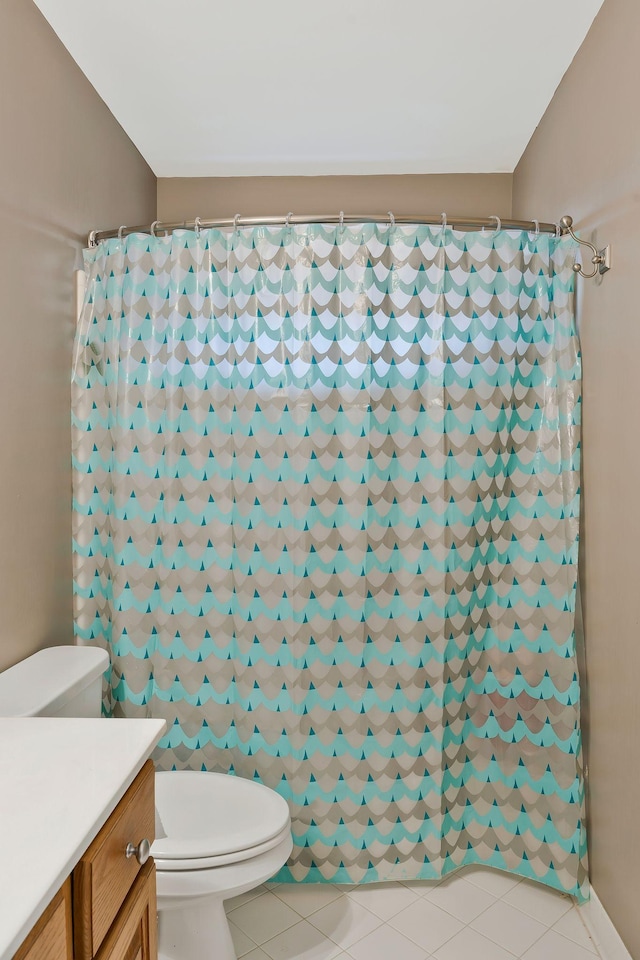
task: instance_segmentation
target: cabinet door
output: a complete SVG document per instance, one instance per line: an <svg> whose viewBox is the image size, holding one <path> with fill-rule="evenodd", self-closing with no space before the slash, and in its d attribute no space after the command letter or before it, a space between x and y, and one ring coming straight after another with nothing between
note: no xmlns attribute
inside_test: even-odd
<svg viewBox="0 0 640 960"><path fill-rule="evenodd" d="M73 878L74 952L75 960L89 960L97 955L104 939L121 909L124 900L141 872L141 867L135 856L127 857L125 853L128 843L138 844L144 837L153 842L155 832L154 769L152 762L148 761L74 869Z"/></svg>
<svg viewBox="0 0 640 960"><path fill-rule="evenodd" d="M113 925L107 934L95 960L157 960L157 921L155 875L155 865L150 860L141 870Z"/></svg>
<svg viewBox="0 0 640 960"><path fill-rule="evenodd" d="M72 956L71 903L71 880L67 880L44 912L42 916L15 955L13 960L71 960Z"/></svg>

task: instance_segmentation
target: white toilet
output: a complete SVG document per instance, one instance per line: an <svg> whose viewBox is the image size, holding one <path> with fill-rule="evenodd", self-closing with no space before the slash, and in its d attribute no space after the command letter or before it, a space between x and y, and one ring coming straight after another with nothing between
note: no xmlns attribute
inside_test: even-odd
<svg viewBox="0 0 640 960"><path fill-rule="evenodd" d="M256 887L282 868L292 849L289 809L284 799L269 788L249 780L222 774L183 771L156 773L156 839L151 848L156 865L159 920L159 949L161 960L237 960L224 910L224 901ZM108 655L102 650L90 647L63 646L44 649L0 675L0 716L24 717L37 716L100 717L102 676L108 665Z"/></svg>

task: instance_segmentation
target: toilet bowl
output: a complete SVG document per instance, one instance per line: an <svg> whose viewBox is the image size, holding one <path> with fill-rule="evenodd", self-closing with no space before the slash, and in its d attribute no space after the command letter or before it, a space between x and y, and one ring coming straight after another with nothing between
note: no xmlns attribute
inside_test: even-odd
<svg viewBox="0 0 640 960"><path fill-rule="evenodd" d="M262 784L225 774L182 772L156 773L156 838L151 849L156 862L159 921L159 949L161 960L237 960L223 906L225 900L251 890L275 874L284 864L292 851L289 810L283 798ZM0 675L0 717L100 717L102 677L110 662L106 651L92 647L66 646L43 649Z"/></svg>
<svg viewBox="0 0 640 960"><path fill-rule="evenodd" d="M201 772L176 771L156 773L156 837L151 850L156 866L159 925L159 952L161 960L237 960L224 909L224 901L248 891L270 878L287 861L292 849L289 809L284 799L270 789L256 782L229 775Z"/></svg>

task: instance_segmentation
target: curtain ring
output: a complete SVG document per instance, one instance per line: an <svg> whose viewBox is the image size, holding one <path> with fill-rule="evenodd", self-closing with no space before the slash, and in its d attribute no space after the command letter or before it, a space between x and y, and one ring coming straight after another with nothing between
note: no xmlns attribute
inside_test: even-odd
<svg viewBox="0 0 640 960"><path fill-rule="evenodd" d="M556 232L555 234L557 240L561 237L561 228L559 223L556 223Z"/></svg>
<svg viewBox="0 0 640 960"><path fill-rule="evenodd" d="M292 211L289 211L285 219L285 227L286 229L290 229L291 225L290 223L290 219L293 214Z"/></svg>
<svg viewBox="0 0 640 960"><path fill-rule="evenodd" d="M447 216L445 211L441 215L441 220L442 230L446 232L447 226Z"/></svg>
<svg viewBox="0 0 640 960"><path fill-rule="evenodd" d="M536 240L539 237L540 233L540 226L539 221L534 219L532 222L535 226L536 228L535 232L535 236Z"/></svg>
<svg viewBox="0 0 640 960"><path fill-rule="evenodd" d="M238 232L239 230L239 222L241 215L237 212L234 217L233 224L234 222L234 232Z"/></svg>
<svg viewBox="0 0 640 960"><path fill-rule="evenodd" d="M496 222L496 229L495 227L496 232L500 231L502 228L501 220L499 217L495 216L490 216L488 219L497 221Z"/></svg>
<svg viewBox="0 0 640 960"><path fill-rule="evenodd" d="M389 222L389 226L391 232L395 227L395 218L392 212L393 211L388 211Z"/></svg>
<svg viewBox="0 0 640 960"><path fill-rule="evenodd" d="M125 225L123 225L119 227L118 232L118 239L121 243L123 239L123 231L127 229Z"/></svg>
<svg viewBox="0 0 640 960"><path fill-rule="evenodd" d="M201 236L200 235L201 229L201 218L197 217L196 217L194 221L194 233L195 231L197 237Z"/></svg>
<svg viewBox="0 0 640 960"><path fill-rule="evenodd" d="M150 232L153 237L157 237L156 230L159 223L158 219L151 224L150 228Z"/></svg>
<svg viewBox="0 0 640 960"><path fill-rule="evenodd" d="M344 227L344 211L341 210L339 214L339 225L341 229Z"/></svg>

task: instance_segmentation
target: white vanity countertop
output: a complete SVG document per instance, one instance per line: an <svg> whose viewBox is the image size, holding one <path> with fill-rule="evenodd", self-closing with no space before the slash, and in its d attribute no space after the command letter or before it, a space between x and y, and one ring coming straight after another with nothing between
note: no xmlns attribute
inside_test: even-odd
<svg viewBox="0 0 640 960"><path fill-rule="evenodd" d="M2 718L0 722L0 960L11 958L128 788L164 732L165 720L34 718Z"/></svg>

